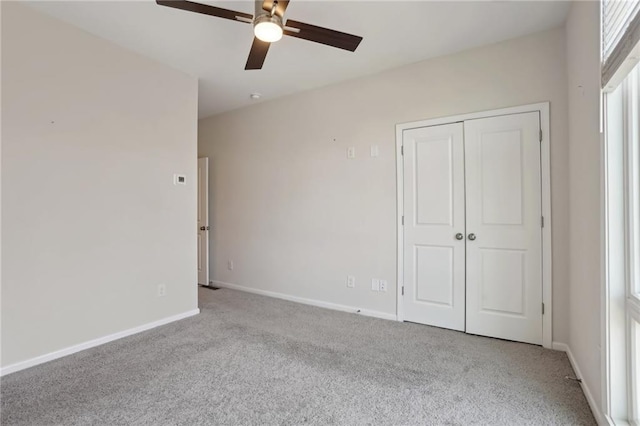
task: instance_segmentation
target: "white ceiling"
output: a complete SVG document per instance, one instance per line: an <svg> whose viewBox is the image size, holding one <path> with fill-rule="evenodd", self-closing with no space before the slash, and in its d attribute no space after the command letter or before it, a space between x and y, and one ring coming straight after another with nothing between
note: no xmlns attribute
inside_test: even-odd
<svg viewBox="0 0 640 426"><path fill-rule="evenodd" d="M159 6L152 0L139 1L58 1L28 2L32 7L127 48L193 75L199 77L199 117L205 117L251 104L250 92L262 93L262 101L407 64L560 26L568 14L569 2L560 1L324 1L292 0L285 16L300 21L362 36L364 39L355 53L285 36L282 40L271 46L262 70L245 71L244 67L253 37L251 25ZM253 14L253 1L200 1L216 6Z"/></svg>

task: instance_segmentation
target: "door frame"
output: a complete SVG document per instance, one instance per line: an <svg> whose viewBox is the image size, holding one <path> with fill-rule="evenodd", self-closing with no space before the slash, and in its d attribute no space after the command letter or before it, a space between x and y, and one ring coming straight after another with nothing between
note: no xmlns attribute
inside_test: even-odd
<svg viewBox="0 0 640 426"><path fill-rule="evenodd" d="M205 198L203 216L204 224L208 229L210 224L209 215L209 157L198 157L197 172L197 202L198 216L199 218L201 213L200 204L201 188L200 186L202 177L202 182L205 188L204 195ZM200 283L200 278L198 275L196 285L202 285L206 286L210 284L210 261L209 257L210 251L210 239L209 228L208 230L203 231L205 252L204 258L205 266L206 279L204 283ZM205 176L203 177L200 176L200 162L202 161L204 166L203 169ZM200 231L198 228L197 230L198 234ZM198 247L198 252L200 251L200 247Z"/></svg>
<svg viewBox="0 0 640 426"><path fill-rule="evenodd" d="M396 317L398 321L404 321L403 291L404 279L404 234L403 230L404 202L404 168L402 151L403 137L403 132L410 129L447 124L468 120L532 112L538 112L540 117L540 124L542 132L541 151L541 202L544 225L542 229L542 299L544 306L542 333L543 347L552 349L552 292L553 288L552 277L552 249L551 182L550 159L550 106L549 101L533 104L430 119L398 124L396 126L396 146L397 222L397 305Z"/></svg>

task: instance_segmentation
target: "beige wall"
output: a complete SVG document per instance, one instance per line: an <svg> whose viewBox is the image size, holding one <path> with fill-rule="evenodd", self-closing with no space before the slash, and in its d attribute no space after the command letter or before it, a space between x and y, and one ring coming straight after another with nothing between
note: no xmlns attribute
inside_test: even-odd
<svg viewBox="0 0 640 426"><path fill-rule="evenodd" d="M596 404L601 407L601 327L600 323L601 261L601 240L600 236L601 222L601 201L600 178L601 157L599 117L600 93L600 52L599 29L600 21L599 2L573 2L566 25L567 41L567 64L569 111L570 205L570 333L569 346L583 376L583 382L593 396Z"/></svg>
<svg viewBox="0 0 640 426"><path fill-rule="evenodd" d="M554 311L553 340L568 342L568 192L567 98L564 29L558 29L399 68L379 74L267 102L199 121L199 155L211 157L210 190L212 280L395 315L396 303L396 186L395 127L397 123L547 101L551 102ZM371 278L387 279L391 285L387 293L371 292ZM348 289L345 283L348 274L356 276L356 289ZM374 159L369 156L370 145L379 145L380 156ZM357 157L348 161L346 154L348 146L355 146ZM227 260L234 260L234 271L227 270Z"/></svg>
<svg viewBox="0 0 640 426"><path fill-rule="evenodd" d="M2 2L2 352L3 367L117 332L196 309L196 196L197 80L15 3ZM191 184L184 187L172 185L173 173L185 173ZM167 296L156 297L158 283L166 284Z"/></svg>

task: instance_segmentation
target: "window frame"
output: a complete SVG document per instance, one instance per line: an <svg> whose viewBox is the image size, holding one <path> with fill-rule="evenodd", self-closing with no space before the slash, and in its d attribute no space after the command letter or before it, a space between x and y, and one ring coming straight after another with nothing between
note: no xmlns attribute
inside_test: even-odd
<svg viewBox="0 0 640 426"><path fill-rule="evenodd" d="M640 162L640 65L637 65L616 90L604 94L604 109L603 180L603 274L604 282L603 305L603 407L607 420L612 424L625 424L640 425L640 287Z"/></svg>
<svg viewBox="0 0 640 426"><path fill-rule="evenodd" d="M640 327L640 177L640 65L637 65L627 77L623 83L623 124L624 172L625 188L624 192L626 269L625 282L626 343L627 365L627 373L628 419L631 424L640 425L640 401L638 377L640 372L640 352L638 338Z"/></svg>

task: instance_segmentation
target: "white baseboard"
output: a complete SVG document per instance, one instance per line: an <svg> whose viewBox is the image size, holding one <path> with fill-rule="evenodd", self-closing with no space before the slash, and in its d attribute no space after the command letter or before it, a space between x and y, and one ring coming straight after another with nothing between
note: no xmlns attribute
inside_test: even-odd
<svg viewBox="0 0 640 426"><path fill-rule="evenodd" d="M337 304L289 295L281 293L257 289L240 285L218 281L213 281L213 285L220 287L276 298L299 303L328 309L358 314L366 316L396 321L397 319L396 315L372 310L362 309L355 307Z"/></svg>
<svg viewBox="0 0 640 426"><path fill-rule="evenodd" d="M567 344L559 342L552 342L552 349L553 349L558 351L567 352L569 351L569 348Z"/></svg>
<svg viewBox="0 0 640 426"><path fill-rule="evenodd" d="M109 335L59 350L46 354L0 368L0 376L2 376L28 368L91 348L125 337L132 335L176 321L199 314L199 308L179 314L175 315L136 327Z"/></svg>
<svg viewBox="0 0 640 426"><path fill-rule="evenodd" d="M583 391L596 420L599 425L610 425L609 421L603 416L589 388L583 379L581 383ZM567 344L558 342L553 342L551 347L555 350L562 351L566 353L569 359L571 365L576 374L576 378L582 379L583 376L570 348Z"/></svg>

